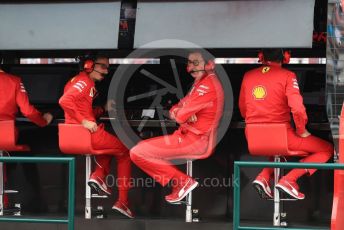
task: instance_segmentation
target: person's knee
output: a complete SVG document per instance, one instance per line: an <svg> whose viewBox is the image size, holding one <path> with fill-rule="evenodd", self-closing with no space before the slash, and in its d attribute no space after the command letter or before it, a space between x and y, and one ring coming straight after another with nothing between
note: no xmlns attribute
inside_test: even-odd
<svg viewBox="0 0 344 230"><path fill-rule="evenodd" d="M141 155L141 149L139 144L130 149L129 154L130 158L133 162L137 162L140 158L139 156Z"/></svg>
<svg viewBox="0 0 344 230"><path fill-rule="evenodd" d="M323 158L323 161L326 162L332 158L334 154L334 150L333 145L329 144L329 146L328 146L326 151L322 152L321 153L322 157L320 158Z"/></svg>
<svg viewBox="0 0 344 230"><path fill-rule="evenodd" d="M328 142L327 143L327 148L325 149L327 149L326 153L328 157L329 160L333 155L334 153L334 147L332 143Z"/></svg>
<svg viewBox="0 0 344 230"><path fill-rule="evenodd" d="M334 152L334 147L332 143L329 143L329 151L332 156Z"/></svg>

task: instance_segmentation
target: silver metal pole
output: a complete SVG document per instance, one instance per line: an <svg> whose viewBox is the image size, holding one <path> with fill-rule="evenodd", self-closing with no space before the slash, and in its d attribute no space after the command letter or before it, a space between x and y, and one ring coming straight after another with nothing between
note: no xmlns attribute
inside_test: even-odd
<svg viewBox="0 0 344 230"><path fill-rule="evenodd" d="M91 157L90 155L86 155L86 163L85 168L86 166L85 172L86 170L85 177L85 214L85 219L91 219L92 214L91 205L91 189L89 185L88 187L88 183L91 173Z"/></svg>
<svg viewBox="0 0 344 230"><path fill-rule="evenodd" d="M280 168L274 168L274 211L273 222L273 226L280 226L280 195L278 189L276 188L276 184L278 183L280 176ZM280 162L280 158L279 156L275 156L274 161L276 162Z"/></svg>
<svg viewBox="0 0 344 230"><path fill-rule="evenodd" d="M190 192L186 197L186 215L185 219L188 223L192 222L192 192ZM192 177L192 160L187 160L187 175L191 177Z"/></svg>

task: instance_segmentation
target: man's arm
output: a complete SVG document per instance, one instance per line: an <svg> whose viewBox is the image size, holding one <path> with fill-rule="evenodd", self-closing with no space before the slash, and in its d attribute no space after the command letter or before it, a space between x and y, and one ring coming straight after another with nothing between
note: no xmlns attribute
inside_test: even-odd
<svg viewBox="0 0 344 230"><path fill-rule="evenodd" d="M176 104L171 107L169 111L170 118L174 120L175 120L175 114L178 108L179 110L183 105L184 101L187 99L188 95L187 94L184 98L180 99L180 101Z"/></svg>
<svg viewBox="0 0 344 230"><path fill-rule="evenodd" d="M95 122L87 120L80 114L76 106L76 102L81 98L85 96L89 89L84 81L79 81L74 84L65 92L61 98L60 97L59 103L63 110L76 120L92 133L96 131L97 131L97 125Z"/></svg>
<svg viewBox="0 0 344 230"><path fill-rule="evenodd" d="M63 110L80 123L85 119L79 112L76 106L77 101L81 98L86 95L86 92L88 88L85 82L83 81L78 81L69 88L63 95L59 100L59 103Z"/></svg>
<svg viewBox="0 0 344 230"><path fill-rule="evenodd" d="M288 100L288 104L291 109L293 116L296 128L296 132L299 136L303 134L307 131L305 127L307 123L308 119L305 108L303 104L303 99L301 95L300 94L298 83L295 74L291 73L288 77L287 79L286 90L286 95Z"/></svg>
<svg viewBox="0 0 344 230"><path fill-rule="evenodd" d="M240 93L239 98L239 108L241 115L245 120L246 116L246 104L245 87L245 81L244 79L241 85ZM245 80L245 75L244 78Z"/></svg>
<svg viewBox="0 0 344 230"><path fill-rule="evenodd" d="M47 125L51 122L53 116L49 113L44 114L44 116L33 106L30 104L27 93L23 84L21 80L16 84L16 102L19 107L22 114L38 126L43 127Z"/></svg>
<svg viewBox="0 0 344 230"><path fill-rule="evenodd" d="M217 97L217 93L212 83L206 82L196 88L193 89L192 93L187 96L183 101L182 106L177 108L174 110L175 120L179 123L181 124L186 122L194 115L201 110L207 107L213 106L213 102Z"/></svg>

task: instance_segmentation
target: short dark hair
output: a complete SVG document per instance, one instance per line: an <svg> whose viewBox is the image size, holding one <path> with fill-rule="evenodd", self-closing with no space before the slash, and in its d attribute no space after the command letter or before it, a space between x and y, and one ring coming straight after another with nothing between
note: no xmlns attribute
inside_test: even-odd
<svg viewBox="0 0 344 230"><path fill-rule="evenodd" d="M283 50L279 48L267 48L262 50L264 58L264 61L281 62L282 62L283 58Z"/></svg>
<svg viewBox="0 0 344 230"><path fill-rule="evenodd" d="M108 56L103 53L99 52L90 52L83 56L82 60L92 60L94 61L101 58L109 58Z"/></svg>

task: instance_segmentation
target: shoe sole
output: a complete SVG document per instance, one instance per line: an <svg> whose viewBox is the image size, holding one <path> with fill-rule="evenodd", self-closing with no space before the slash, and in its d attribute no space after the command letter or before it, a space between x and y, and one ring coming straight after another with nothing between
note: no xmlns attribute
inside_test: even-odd
<svg viewBox="0 0 344 230"><path fill-rule="evenodd" d="M88 182L88 186L89 186L95 190L98 194L98 195L102 195L102 193L104 193L108 195L111 195L111 193L110 193L105 190L104 191L100 185L99 187L99 184L93 180L89 180Z"/></svg>
<svg viewBox="0 0 344 230"><path fill-rule="evenodd" d="M183 196L182 196L177 200L172 201L166 200L168 202L172 204L181 204L181 202L180 201L184 199L190 192L198 186L198 182L195 182L191 187L190 186L188 190L186 190L186 191Z"/></svg>
<svg viewBox="0 0 344 230"><path fill-rule="evenodd" d="M268 194L265 190L263 185L256 181L252 183L253 186L258 193L261 198L264 199L273 199L273 196L268 195Z"/></svg>
<svg viewBox="0 0 344 230"><path fill-rule="evenodd" d="M182 201L182 200L174 202L170 202L165 199L166 201L173 205L181 205L185 203L187 202Z"/></svg>
<svg viewBox="0 0 344 230"><path fill-rule="evenodd" d="M290 191L282 185L277 184L276 187L279 191L284 193L291 197L292 198L294 198L298 200L302 200L306 197L300 198L296 196L292 193L288 192Z"/></svg>
<svg viewBox="0 0 344 230"><path fill-rule="evenodd" d="M112 207L112 210L118 211L119 212L127 217L131 219L134 219L134 216L131 216L126 213L126 212L121 209L116 207Z"/></svg>

